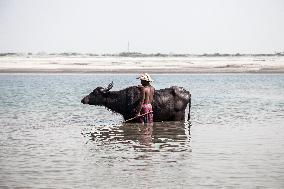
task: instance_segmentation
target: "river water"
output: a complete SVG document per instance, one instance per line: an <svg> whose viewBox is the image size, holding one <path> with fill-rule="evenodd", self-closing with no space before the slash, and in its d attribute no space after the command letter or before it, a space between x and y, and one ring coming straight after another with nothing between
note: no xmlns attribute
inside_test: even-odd
<svg viewBox="0 0 284 189"><path fill-rule="evenodd" d="M246 74L162 75L153 75L155 89L165 88L173 85L182 86L192 93L192 116L190 122L173 122L157 123L153 125L123 124L121 116L102 107L91 106L81 104L80 100L98 86L107 86L113 79L115 87L111 90L119 90L139 83L136 75L126 74L109 75L27 74L0 74L0 188L146 188L284 188L284 74Z"/></svg>

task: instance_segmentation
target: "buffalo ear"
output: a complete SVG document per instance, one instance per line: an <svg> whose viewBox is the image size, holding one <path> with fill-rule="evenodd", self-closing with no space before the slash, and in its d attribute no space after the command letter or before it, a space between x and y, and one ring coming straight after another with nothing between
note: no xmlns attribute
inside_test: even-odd
<svg viewBox="0 0 284 189"><path fill-rule="evenodd" d="M105 89L103 88L99 88L99 92L102 93L106 92L105 91Z"/></svg>

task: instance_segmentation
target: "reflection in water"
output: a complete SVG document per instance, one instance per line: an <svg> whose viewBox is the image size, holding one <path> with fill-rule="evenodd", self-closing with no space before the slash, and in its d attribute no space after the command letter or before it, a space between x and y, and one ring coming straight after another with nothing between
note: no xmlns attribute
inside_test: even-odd
<svg viewBox="0 0 284 189"><path fill-rule="evenodd" d="M146 124L142 124L124 123L119 126L94 126L90 132L85 132L82 134L90 139L88 140L95 142L97 146L108 145L108 147L120 149L126 147L130 144L136 151L171 151L190 151L190 130L191 122L161 122L163 123Z"/></svg>

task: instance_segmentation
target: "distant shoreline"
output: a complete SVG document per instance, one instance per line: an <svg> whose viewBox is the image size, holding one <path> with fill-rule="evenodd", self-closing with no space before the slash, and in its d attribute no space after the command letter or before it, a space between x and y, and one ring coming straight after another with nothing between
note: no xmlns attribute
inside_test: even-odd
<svg viewBox="0 0 284 189"><path fill-rule="evenodd" d="M148 53L132 52L110 53L104 53L100 54L94 53L80 53L74 52L52 53L44 53L46 52L33 53L27 52L29 53L21 53L7 52L5 53L0 53L0 57L20 57L24 56L29 57L46 57L44 56L53 57L59 57L57 56L66 57L131 57L135 58L139 57L143 58L148 57L267 57L280 56L284 56L284 52L266 53L253 53L249 54L243 53L207 53L199 54L177 53Z"/></svg>

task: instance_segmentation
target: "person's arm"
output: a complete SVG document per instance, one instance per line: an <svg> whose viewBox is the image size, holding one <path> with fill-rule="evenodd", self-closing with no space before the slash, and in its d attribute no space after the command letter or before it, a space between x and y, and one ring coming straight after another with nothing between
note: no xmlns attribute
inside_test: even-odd
<svg viewBox="0 0 284 189"><path fill-rule="evenodd" d="M144 87L141 87L142 98L141 99L139 106L139 110L137 115L135 116L138 117L139 117L140 113L142 109L143 102L145 101L145 91Z"/></svg>

